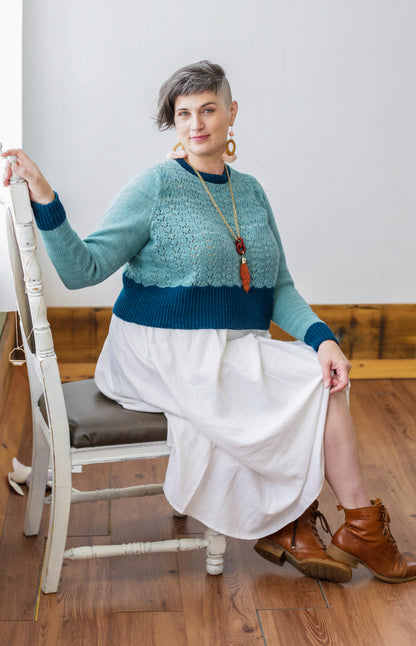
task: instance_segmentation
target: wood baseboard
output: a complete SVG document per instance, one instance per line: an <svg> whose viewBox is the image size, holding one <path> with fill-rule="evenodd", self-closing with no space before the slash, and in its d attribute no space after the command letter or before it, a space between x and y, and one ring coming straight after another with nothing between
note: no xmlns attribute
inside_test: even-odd
<svg viewBox="0 0 416 646"><path fill-rule="evenodd" d="M400 359L416 359L416 304L365 304L361 305L311 305L317 315L331 327L340 343L344 352L349 359L395 360ZM273 337L285 340L292 338L272 323L271 332Z"/></svg>
<svg viewBox="0 0 416 646"><path fill-rule="evenodd" d="M381 378L416 378L416 304L372 304L370 305L312 305L313 309L335 332L343 350L353 364L352 379ZM65 364L78 365L77 371L82 379L86 372L85 364L95 364L107 334L113 309L107 307L99 308L49 308L48 315L52 328L56 352L65 373ZM292 338L272 323L271 330L273 338L288 340ZM0 378L4 370L3 351L1 355L2 360ZM5 332L2 336L3 347L8 344L4 341ZM90 377L91 366L87 370ZM10 326L10 314L7 324Z"/></svg>
<svg viewBox="0 0 416 646"><path fill-rule="evenodd" d="M367 360L352 360L352 369L350 375L351 380L380 379L416 379L416 360ZM94 377L95 365L94 361L89 363L60 363L60 373L62 382L66 382L87 379Z"/></svg>
<svg viewBox="0 0 416 646"><path fill-rule="evenodd" d="M365 359L351 359L352 367L350 374L351 380L364 379L416 379L416 359Z"/></svg>

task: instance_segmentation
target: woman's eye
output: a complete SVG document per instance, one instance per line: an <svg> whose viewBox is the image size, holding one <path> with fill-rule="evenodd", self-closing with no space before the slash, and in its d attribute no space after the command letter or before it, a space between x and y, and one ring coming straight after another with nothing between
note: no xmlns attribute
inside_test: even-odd
<svg viewBox="0 0 416 646"><path fill-rule="evenodd" d="M185 111L181 112L178 115L178 116L183 118L183 117L187 116L188 113Z"/></svg>

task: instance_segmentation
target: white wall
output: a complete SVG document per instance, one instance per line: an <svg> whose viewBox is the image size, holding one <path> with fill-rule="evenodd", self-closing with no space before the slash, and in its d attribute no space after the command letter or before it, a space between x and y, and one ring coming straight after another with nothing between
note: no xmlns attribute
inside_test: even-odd
<svg viewBox="0 0 416 646"><path fill-rule="evenodd" d="M175 133L158 134L152 122L159 86L177 67L204 58L223 64L241 108L235 128L239 157L235 168L254 174L263 184L273 205L293 276L300 291L310 303L415 302L416 127L415 40L416 3L412 0L245 0L211 0L206 4L189 0L24 0L24 145L59 192L74 227L84 236L93 229L116 190L137 171L162 159L176 140ZM51 305L111 305L119 292L120 276L113 277L100 286L76 292L67 292L53 273L48 277L48 300Z"/></svg>
<svg viewBox="0 0 416 646"><path fill-rule="evenodd" d="M0 0L0 23L2 27L0 35L1 87L0 114L0 141L4 150L12 146L20 147L22 142L22 0L15 0L11 2ZM12 275L9 262L7 239L6 212L5 204L0 203L0 312L11 311L17 309ZM4 163L0 160L0 176L2 178ZM4 201L0 189L0 202ZM0 325L0 333L3 326Z"/></svg>

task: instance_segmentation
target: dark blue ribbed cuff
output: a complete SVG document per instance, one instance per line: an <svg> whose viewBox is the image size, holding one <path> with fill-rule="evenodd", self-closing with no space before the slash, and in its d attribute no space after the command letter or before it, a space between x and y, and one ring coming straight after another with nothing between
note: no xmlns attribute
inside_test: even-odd
<svg viewBox="0 0 416 646"><path fill-rule="evenodd" d="M323 322L316 322L309 327L305 335L304 342L314 348L315 351L317 351L321 343L327 340L334 340L339 346L339 343L336 337L330 328Z"/></svg>
<svg viewBox="0 0 416 646"><path fill-rule="evenodd" d="M65 209L60 201L58 194L55 191L55 199L50 203L45 205L34 202L31 203L37 225L40 230L46 231L55 229L65 221L66 217Z"/></svg>

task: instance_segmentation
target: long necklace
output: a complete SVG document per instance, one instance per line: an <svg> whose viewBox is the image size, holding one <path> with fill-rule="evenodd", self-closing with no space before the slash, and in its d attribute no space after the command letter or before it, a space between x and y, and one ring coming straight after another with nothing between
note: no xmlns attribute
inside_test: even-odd
<svg viewBox="0 0 416 646"><path fill-rule="evenodd" d="M241 256L240 272L243 288L246 293L250 290L250 275L246 259L244 254L246 250L243 239L240 235L238 219L230 177L227 165L225 165L226 174L227 174L229 188L231 196L233 208L234 218L236 229L236 233L234 232L216 203L207 185L202 177L200 172L188 162L188 163L199 178L208 195L227 228L235 240L235 245L237 253Z"/></svg>

